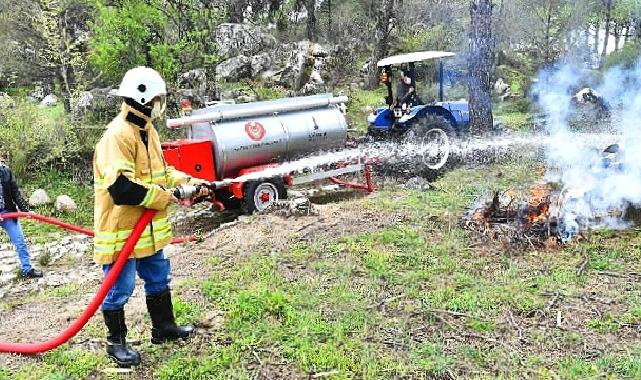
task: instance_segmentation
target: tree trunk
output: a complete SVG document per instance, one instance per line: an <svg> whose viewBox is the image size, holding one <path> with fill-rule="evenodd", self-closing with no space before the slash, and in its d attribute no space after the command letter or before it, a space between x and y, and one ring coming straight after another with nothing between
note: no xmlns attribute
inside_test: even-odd
<svg viewBox="0 0 641 380"><path fill-rule="evenodd" d="M390 22L393 16L394 6L394 0L382 0L378 1L374 1L379 5L373 7L375 14L376 24L374 34L374 47L371 59L367 82L366 84L368 88L373 89L378 85L378 73L377 62L386 56L387 56L389 49L389 42L390 36L393 26Z"/></svg>
<svg viewBox="0 0 641 380"><path fill-rule="evenodd" d="M615 45L614 46L614 50L615 52L619 50L619 46L620 44L623 27L617 24L615 24L614 29L613 29L615 41L614 40Z"/></svg>
<svg viewBox="0 0 641 380"><path fill-rule="evenodd" d="M595 27L594 43L593 52L595 57L598 57L599 49L599 41L600 25L599 21L596 21L594 25Z"/></svg>
<svg viewBox="0 0 641 380"><path fill-rule="evenodd" d="M544 62L548 64L551 60L550 58L551 52L551 35L552 13L552 3L548 1L548 6L546 19L545 42L545 53Z"/></svg>
<svg viewBox="0 0 641 380"><path fill-rule="evenodd" d="M312 42L316 42L316 22L317 24L316 15L316 8L315 10L316 0L307 0L305 5L307 12L307 23L306 27L307 31L307 38Z"/></svg>
<svg viewBox="0 0 641 380"><path fill-rule="evenodd" d="M496 43L494 47L495 53L495 60L497 67L503 63L501 59L502 57L501 51L506 46L502 44L506 43L504 40L506 35L505 4L505 0L501 0L499 8L499 12L497 20L498 25L500 25L496 28L497 34L495 40ZM498 45L501 44L501 46Z"/></svg>
<svg viewBox="0 0 641 380"><path fill-rule="evenodd" d="M608 44L610 33L611 14L612 8L612 0L603 0L606 7L605 22L605 26L604 43L603 50L601 56L603 61L607 54Z"/></svg>
<svg viewBox="0 0 641 380"><path fill-rule="evenodd" d="M493 55L492 49L493 45L492 36L492 0L470 0L470 7L471 25L470 29L468 66L469 74L470 114L471 121L470 128L473 132L481 132L490 130L493 126L493 121L491 95L491 71Z"/></svg>

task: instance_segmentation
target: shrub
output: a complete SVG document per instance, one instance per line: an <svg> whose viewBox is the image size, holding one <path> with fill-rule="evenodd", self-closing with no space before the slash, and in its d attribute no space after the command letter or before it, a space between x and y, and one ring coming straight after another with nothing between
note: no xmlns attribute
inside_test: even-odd
<svg viewBox="0 0 641 380"><path fill-rule="evenodd" d="M23 100L16 100L14 107L4 107L0 112L0 146L8 163L17 177L22 177L25 173L41 171L44 167L51 167L54 163L65 162L79 155L85 148L78 137L78 130L68 121L61 106L50 108L41 108L37 105L29 103Z"/></svg>
<svg viewBox="0 0 641 380"><path fill-rule="evenodd" d="M641 55L641 44L638 42L632 42L630 43L626 43L623 48L609 55L606 59L603 66L607 69L615 66L632 67Z"/></svg>

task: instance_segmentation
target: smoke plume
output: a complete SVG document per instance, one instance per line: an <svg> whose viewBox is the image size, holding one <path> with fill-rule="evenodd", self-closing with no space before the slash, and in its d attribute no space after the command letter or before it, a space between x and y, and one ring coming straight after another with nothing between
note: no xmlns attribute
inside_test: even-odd
<svg viewBox="0 0 641 380"><path fill-rule="evenodd" d="M600 97L599 104L607 106L610 115L608 133L603 135L602 145L599 149L581 144L576 129L582 128L571 124L571 119L579 104L573 97L590 80L576 67L565 65L542 71L534 88L534 95L539 106L546 116L546 129L550 136L546 151L547 163L552 170L549 179L561 182L564 186L559 222L566 239L570 239L582 229L598 227L620 228L627 227L620 215L632 205L641 205L641 59L631 68L613 68L604 73L593 85ZM607 151L603 151L613 142L618 143ZM587 120L595 125L598 120Z"/></svg>

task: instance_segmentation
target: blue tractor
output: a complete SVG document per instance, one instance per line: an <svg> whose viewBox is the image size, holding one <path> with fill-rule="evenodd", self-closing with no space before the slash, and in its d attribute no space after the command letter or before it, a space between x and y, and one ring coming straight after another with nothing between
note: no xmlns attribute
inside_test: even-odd
<svg viewBox="0 0 641 380"><path fill-rule="evenodd" d="M367 134L373 137L404 136L404 138L414 138L438 131L448 139L455 137L468 130L469 126L469 104L465 101L444 101L444 74L442 59L454 56L452 52L424 51L388 57L379 61L376 66L380 69L379 80L387 86L386 106L377 107L368 118L369 125ZM439 101L429 104L425 104L416 93L416 62L438 59L439 75ZM400 67L400 76L395 95L392 88L393 84L392 66Z"/></svg>

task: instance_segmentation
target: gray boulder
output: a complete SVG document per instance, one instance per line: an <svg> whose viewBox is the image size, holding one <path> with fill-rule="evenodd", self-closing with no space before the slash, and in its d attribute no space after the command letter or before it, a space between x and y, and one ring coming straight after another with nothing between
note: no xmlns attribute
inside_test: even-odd
<svg viewBox="0 0 641 380"><path fill-rule="evenodd" d="M204 106L206 102L210 100L210 95L214 92L207 79L206 69L199 69L191 70L179 75L177 82L178 89L177 92L180 98L190 98L192 102L192 106L199 108Z"/></svg>
<svg viewBox="0 0 641 380"><path fill-rule="evenodd" d="M47 193L44 189L36 189L29 198L28 200L29 204L30 205L34 207L38 207L43 205L50 204L52 201L48 194Z"/></svg>
<svg viewBox="0 0 641 380"><path fill-rule="evenodd" d="M48 94L50 95L45 96L43 100L40 102L40 106L43 107L50 107L54 106L58 104L58 97L52 94Z"/></svg>
<svg viewBox="0 0 641 380"><path fill-rule="evenodd" d="M218 44L218 54L225 58L229 58L239 56L253 56L259 53L270 50L276 47L276 39L269 34L264 32L259 28L246 24L224 23L217 26L214 32L214 37Z"/></svg>
<svg viewBox="0 0 641 380"><path fill-rule="evenodd" d="M56 198L55 206L56 210L66 212L72 213L76 211L77 207L77 206L74 200L70 197L66 195L61 195Z"/></svg>
<svg viewBox="0 0 641 380"><path fill-rule="evenodd" d="M252 58L242 55L241 55L229 59L218 64L216 68L216 75L219 80L226 81L237 81L241 79L252 77Z"/></svg>
<svg viewBox="0 0 641 380"><path fill-rule="evenodd" d="M178 88L183 89L189 89L194 90L194 92L203 96L206 95L208 88L207 78L205 69L194 69L179 75L177 82Z"/></svg>
<svg viewBox="0 0 641 380"><path fill-rule="evenodd" d="M120 111L121 98L115 95L115 91L111 88L97 88L92 90L83 92L76 97L72 98L71 103L71 113L76 118L89 117L98 120L102 120L110 118L116 115Z"/></svg>
<svg viewBox="0 0 641 380"><path fill-rule="evenodd" d="M262 54L255 55L251 57L251 68L252 76L255 77L264 72L270 69L272 65L272 61L271 57L269 53L260 53Z"/></svg>
<svg viewBox="0 0 641 380"><path fill-rule="evenodd" d="M11 96L4 92L0 92L0 110L4 108L12 108L15 106L15 102Z"/></svg>
<svg viewBox="0 0 641 380"><path fill-rule="evenodd" d="M282 49L276 53L276 63L282 67L277 81L287 88L295 90L301 89L303 85L308 81L305 75L311 60L311 53L310 49L312 45L309 41L301 41L291 44L284 44Z"/></svg>
<svg viewBox="0 0 641 380"><path fill-rule="evenodd" d="M505 94L509 91L510 87L502 78L499 78L495 83L493 87L495 94L501 96Z"/></svg>
<svg viewBox="0 0 641 380"><path fill-rule="evenodd" d="M51 94L52 92L51 86L47 84L40 84L35 87L34 91L29 96L35 99L39 102L43 101L43 99L47 96Z"/></svg>

